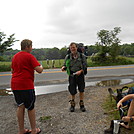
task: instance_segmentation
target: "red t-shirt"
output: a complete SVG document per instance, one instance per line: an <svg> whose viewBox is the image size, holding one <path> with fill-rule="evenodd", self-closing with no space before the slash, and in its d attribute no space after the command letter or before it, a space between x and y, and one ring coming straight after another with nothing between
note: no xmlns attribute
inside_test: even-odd
<svg viewBox="0 0 134 134"><path fill-rule="evenodd" d="M25 90L34 89L34 68L38 66L40 66L40 65L36 58L31 54L27 52L21 51L14 55L13 60L12 58L12 63L11 68L12 66L13 72L11 82L11 86L12 90Z"/></svg>

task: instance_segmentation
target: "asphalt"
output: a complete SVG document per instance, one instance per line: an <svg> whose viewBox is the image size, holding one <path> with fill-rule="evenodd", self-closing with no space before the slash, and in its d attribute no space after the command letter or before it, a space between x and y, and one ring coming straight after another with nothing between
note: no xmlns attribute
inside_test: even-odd
<svg viewBox="0 0 134 134"><path fill-rule="evenodd" d="M110 76L105 76L91 77L86 77L86 82L102 81L107 80L112 80L127 79L132 79L132 83L131 81L132 84L134 80L134 75L112 75ZM51 85L58 84L67 84L68 83L68 79L66 78L67 79L62 79L58 80L60 79L54 80L39 80L41 81L37 80L35 82L35 86ZM0 89L3 89L10 88L10 83L6 84L2 84L4 83L0 84Z"/></svg>

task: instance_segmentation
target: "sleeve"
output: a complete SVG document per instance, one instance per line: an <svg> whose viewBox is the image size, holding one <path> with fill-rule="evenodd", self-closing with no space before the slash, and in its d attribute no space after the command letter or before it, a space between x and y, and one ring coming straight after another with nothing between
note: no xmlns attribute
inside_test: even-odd
<svg viewBox="0 0 134 134"><path fill-rule="evenodd" d="M69 55L66 55L63 66L67 67L66 66L66 62L68 58Z"/></svg>
<svg viewBox="0 0 134 134"><path fill-rule="evenodd" d="M32 54L31 57L31 64L33 68L38 67L36 66L40 66L40 64L37 60Z"/></svg>

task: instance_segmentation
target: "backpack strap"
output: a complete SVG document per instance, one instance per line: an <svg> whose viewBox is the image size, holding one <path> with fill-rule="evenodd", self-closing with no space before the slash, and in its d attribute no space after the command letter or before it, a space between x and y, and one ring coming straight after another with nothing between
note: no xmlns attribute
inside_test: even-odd
<svg viewBox="0 0 134 134"><path fill-rule="evenodd" d="M85 65L82 53L80 53L80 57L82 62L82 66L84 73L85 76L87 73L87 67Z"/></svg>
<svg viewBox="0 0 134 134"><path fill-rule="evenodd" d="M67 59L70 59L70 54L68 54Z"/></svg>
<svg viewBox="0 0 134 134"><path fill-rule="evenodd" d="M66 70L68 75L70 75L70 54L68 54L66 59L66 63L65 64L67 69Z"/></svg>

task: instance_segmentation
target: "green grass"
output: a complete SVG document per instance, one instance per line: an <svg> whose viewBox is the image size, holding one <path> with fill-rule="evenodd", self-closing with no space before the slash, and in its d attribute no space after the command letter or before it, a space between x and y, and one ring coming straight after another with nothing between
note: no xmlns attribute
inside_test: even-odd
<svg viewBox="0 0 134 134"><path fill-rule="evenodd" d="M2 65L6 65L10 66L11 64L11 62L1 62L0 60L0 67Z"/></svg>
<svg viewBox="0 0 134 134"><path fill-rule="evenodd" d="M11 71L11 62L0 62L0 72Z"/></svg>
<svg viewBox="0 0 134 134"><path fill-rule="evenodd" d="M130 61L134 62L134 58L132 57L126 57L127 60L132 60Z"/></svg>
<svg viewBox="0 0 134 134"><path fill-rule="evenodd" d="M46 60L44 61L39 61L42 65L44 68L53 68L52 61L52 60L49 60L49 65L48 65ZM62 59L58 60L54 60L55 61L54 68L61 68L64 62L64 60Z"/></svg>
<svg viewBox="0 0 134 134"><path fill-rule="evenodd" d="M39 61L42 65L44 68L45 69L51 68L61 68L64 63L64 59L59 59L61 60L55 60L55 62L54 67L53 67L52 62L52 60L49 60L49 65L47 65L47 61L46 60L40 61ZM10 70L11 62L1 62L0 60L0 72L6 71L10 71L11 69ZM88 57L87 62L87 63L89 67L100 66L107 66L107 65L103 63L101 64L96 64L92 62L90 57ZM126 59L131 60L133 62L134 62L134 58L126 57ZM116 63L112 63L108 64L109 67L111 65L117 65ZM119 65L121 64L118 64L118 66Z"/></svg>
<svg viewBox="0 0 134 134"><path fill-rule="evenodd" d="M42 116L44 117L40 117L39 121L40 119L40 122L44 121L51 120L52 117L50 116Z"/></svg>
<svg viewBox="0 0 134 134"><path fill-rule="evenodd" d="M105 110L105 114L108 114L108 118L109 120L120 119L119 111L115 110L117 109L116 105L116 101L112 98L111 98L110 94L105 100L105 101L102 106L103 106L103 107Z"/></svg>

